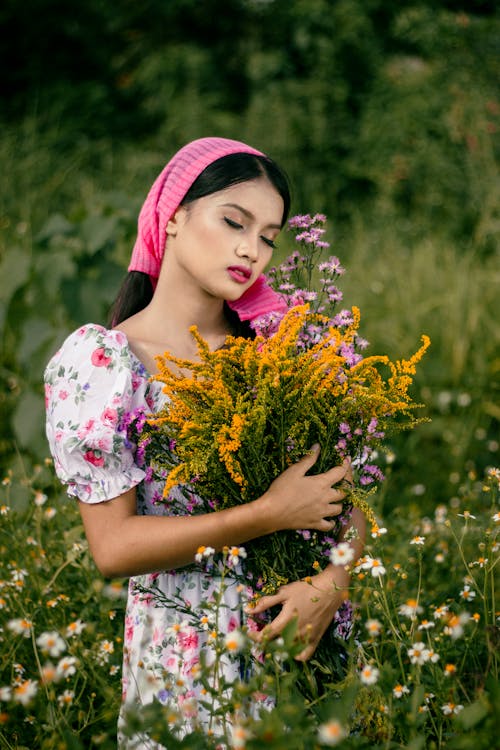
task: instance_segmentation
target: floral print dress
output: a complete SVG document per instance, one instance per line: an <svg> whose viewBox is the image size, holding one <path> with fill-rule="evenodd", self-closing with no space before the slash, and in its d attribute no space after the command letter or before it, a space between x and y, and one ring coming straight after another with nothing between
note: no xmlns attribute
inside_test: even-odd
<svg viewBox="0 0 500 750"><path fill-rule="evenodd" d="M67 487L68 494L85 503L105 502L137 487L137 513L143 515L165 515L168 509L161 503L162 485L150 479L136 461L134 444L129 441L126 426L129 415L138 410L148 412L158 410L164 402L161 384L151 380L147 371L131 350L124 333L89 323L71 334L48 364L45 374L47 421L47 435L58 477ZM119 724L119 747L154 750L162 747L144 736L125 737L120 729L127 706L139 707L156 699L163 703L173 699L183 715L185 729L205 720L204 712L198 706L200 686L197 681L201 650L206 648L209 631L204 603L221 594L220 577L193 565L176 571L160 571L130 578L125 620L122 709ZM222 588L223 606L219 608L218 630L227 633L241 626L241 589L234 580L226 581ZM239 662L233 659L224 664L225 679L231 682L241 677Z"/></svg>

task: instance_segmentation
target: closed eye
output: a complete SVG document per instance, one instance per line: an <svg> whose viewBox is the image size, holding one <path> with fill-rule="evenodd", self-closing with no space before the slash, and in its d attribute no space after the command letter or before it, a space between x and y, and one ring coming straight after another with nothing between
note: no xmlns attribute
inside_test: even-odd
<svg viewBox="0 0 500 750"><path fill-rule="evenodd" d="M242 229L243 225L240 224L229 218L225 216L224 221L231 227L235 229Z"/></svg>
<svg viewBox="0 0 500 750"><path fill-rule="evenodd" d="M277 247L276 243L272 240L263 236L261 236L261 238L265 244L266 244L273 250L277 248Z"/></svg>
<svg viewBox="0 0 500 750"><path fill-rule="evenodd" d="M235 229L240 230L244 228L241 224L233 220L226 216L224 216L224 220L228 226ZM271 239L264 236L261 236L262 241L272 249L276 249L277 247L276 243Z"/></svg>

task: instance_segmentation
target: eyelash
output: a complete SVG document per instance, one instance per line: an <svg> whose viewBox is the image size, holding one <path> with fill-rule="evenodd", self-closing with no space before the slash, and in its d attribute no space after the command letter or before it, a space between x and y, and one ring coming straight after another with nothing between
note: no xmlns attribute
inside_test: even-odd
<svg viewBox="0 0 500 750"><path fill-rule="evenodd" d="M243 229L243 226L240 224L227 217L224 217L224 221L232 228L237 229ZM262 241L272 249L275 250L277 247L276 243L268 238L261 236Z"/></svg>

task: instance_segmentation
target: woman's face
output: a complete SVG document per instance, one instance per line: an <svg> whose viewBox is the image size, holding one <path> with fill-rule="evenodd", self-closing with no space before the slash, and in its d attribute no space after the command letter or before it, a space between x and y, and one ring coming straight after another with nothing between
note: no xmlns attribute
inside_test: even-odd
<svg viewBox="0 0 500 750"><path fill-rule="evenodd" d="M162 272L176 283L186 285L186 292L196 288L213 297L234 302L252 285L268 264L273 254L274 242L279 232L284 208L281 196L266 178L262 177L251 181L240 183L199 199L188 205L179 208L167 226L167 242Z"/></svg>

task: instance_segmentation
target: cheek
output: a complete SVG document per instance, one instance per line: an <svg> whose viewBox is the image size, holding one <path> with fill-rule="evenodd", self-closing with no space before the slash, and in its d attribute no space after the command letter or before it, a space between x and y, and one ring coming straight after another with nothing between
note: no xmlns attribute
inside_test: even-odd
<svg viewBox="0 0 500 750"><path fill-rule="evenodd" d="M259 261L260 270L263 271L270 263L273 257L273 250L270 248L264 250L259 254L259 258L258 263Z"/></svg>

